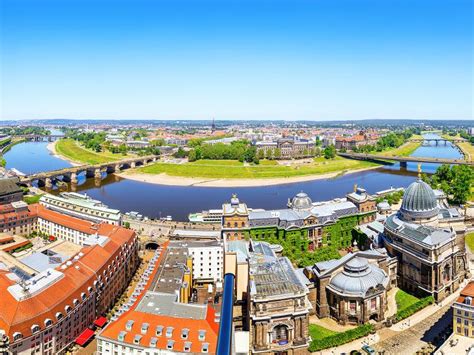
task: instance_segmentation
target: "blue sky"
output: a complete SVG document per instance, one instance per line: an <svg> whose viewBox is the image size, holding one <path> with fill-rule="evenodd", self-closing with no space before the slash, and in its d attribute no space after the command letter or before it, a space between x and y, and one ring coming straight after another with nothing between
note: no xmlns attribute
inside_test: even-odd
<svg viewBox="0 0 474 355"><path fill-rule="evenodd" d="M314 120L378 118L471 119L473 114L472 31L472 0L312 0L232 1L168 0L0 0L1 12L1 119L68 118L193 119L310 119Z"/></svg>

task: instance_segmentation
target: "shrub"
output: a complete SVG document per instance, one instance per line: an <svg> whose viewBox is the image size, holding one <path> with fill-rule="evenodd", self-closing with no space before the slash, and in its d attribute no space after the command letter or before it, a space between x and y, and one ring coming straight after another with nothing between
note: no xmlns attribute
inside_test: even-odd
<svg viewBox="0 0 474 355"><path fill-rule="evenodd" d="M395 317L395 321L398 322L412 315L418 311L431 304L435 302L433 296L429 296L424 298L423 298L409 306L397 312Z"/></svg>
<svg viewBox="0 0 474 355"><path fill-rule="evenodd" d="M329 348L338 346L352 341L359 338L363 337L369 334L375 330L373 324L365 324L353 329L340 333L335 334L322 339L317 340L313 340L309 346L308 351L313 352Z"/></svg>

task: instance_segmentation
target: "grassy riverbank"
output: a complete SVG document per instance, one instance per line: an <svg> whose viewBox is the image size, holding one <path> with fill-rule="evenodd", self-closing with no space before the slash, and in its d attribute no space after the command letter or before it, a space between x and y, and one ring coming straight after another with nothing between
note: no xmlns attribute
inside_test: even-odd
<svg viewBox="0 0 474 355"><path fill-rule="evenodd" d="M422 142L416 142L408 141L408 142L397 148L388 150L380 153L380 155L389 156L410 156L414 151L420 147L421 143ZM410 138L413 139L421 139L424 138L420 135L414 135Z"/></svg>
<svg viewBox="0 0 474 355"><path fill-rule="evenodd" d="M474 156L474 145L467 141L465 142L459 143L455 143L461 150L465 156L465 160L472 160ZM442 138L449 140L456 139L461 139L462 137L458 134L455 136L451 136L448 134L444 134L443 133Z"/></svg>
<svg viewBox="0 0 474 355"><path fill-rule="evenodd" d="M140 168L136 172L146 174L160 174L164 173L170 176L193 177L212 178L216 179L225 178L229 179L250 178L278 178L325 174L337 172L344 172L377 166L377 164L370 162L353 160L337 157L334 159L315 158L311 163L303 164L296 164L289 166L280 165L273 161L263 161L257 165L253 165L246 164L233 160L200 160L195 162L180 164L158 163Z"/></svg>
<svg viewBox="0 0 474 355"><path fill-rule="evenodd" d="M55 149L57 153L65 158L74 162L88 164L97 164L121 160L127 157L121 154L114 154L108 151L102 152L95 152L85 148L79 145L75 140L71 139L62 139L57 141L55 145Z"/></svg>

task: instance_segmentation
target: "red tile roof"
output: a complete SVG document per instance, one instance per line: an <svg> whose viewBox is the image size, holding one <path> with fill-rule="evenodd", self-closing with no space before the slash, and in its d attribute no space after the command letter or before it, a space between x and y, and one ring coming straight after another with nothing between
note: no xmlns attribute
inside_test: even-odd
<svg viewBox="0 0 474 355"><path fill-rule="evenodd" d="M81 249L82 256L77 260L69 259L74 263L65 269L58 266L57 270L63 272L63 277L58 280L39 293L21 301L16 300L7 288L15 283L7 275L9 271L0 270L0 293L1 297L0 318L0 327L12 338L13 333L18 332L22 333L24 337L31 335L31 326L36 324L43 328L45 320L49 318L54 322L56 321L56 313L61 312L64 316L66 304L74 308L73 299L81 300L81 292L88 294L87 287L94 287L93 283L120 251L123 244L132 242L135 237L134 231L120 227L107 224L102 224L98 226L99 234L108 236L109 240L104 246L96 245L85 247Z"/></svg>
<svg viewBox="0 0 474 355"><path fill-rule="evenodd" d="M217 339L219 324L215 322L216 315L214 309L208 306L205 319L198 319L180 318L137 311L136 308L142 298L151 285L155 275L158 272L160 263L165 254L165 250L170 242L167 242L162 245L163 250L155 264L156 266L147 283L143 291L129 310L121 315L116 321L109 323L99 336L117 341L119 333L126 330L126 324L128 320L133 320L134 324L131 331L128 331L123 341L132 345L136 334L141 336L140 343L141 346L148 347L153 336L158 339L156 346L159 349L167 349L167 344L168 340L175 340L173 350L183 352L185 342L192 342L190 352L197 353L201 352L202 343L209 343L209 353L215 353L217 345ZM165 337L166 327L173 327L173 334L171 338ZM182 329L189 329L189 334L187 339L181 339L181 333ZM148 323L149 327L146 334L141 334L141 327L143 323ZM155 332L158 325L164 327L162 336L157 336ZM206 330L205 340L199 341L199 330Z"/></svg>

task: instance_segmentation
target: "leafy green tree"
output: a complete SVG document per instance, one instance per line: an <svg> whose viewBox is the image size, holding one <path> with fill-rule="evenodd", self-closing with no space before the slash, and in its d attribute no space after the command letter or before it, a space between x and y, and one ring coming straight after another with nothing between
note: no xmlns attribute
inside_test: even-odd
<svg viewBox="0 0 474 355"><path fill-rule="evenodd" d="M336 154L336 150L334 145L328 145L324 150L324 155L325 159L331 159L335 158Z"/></svg>

